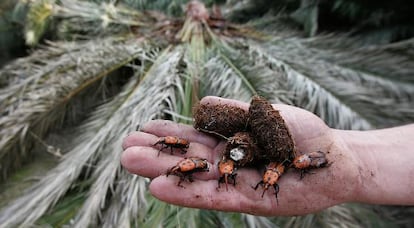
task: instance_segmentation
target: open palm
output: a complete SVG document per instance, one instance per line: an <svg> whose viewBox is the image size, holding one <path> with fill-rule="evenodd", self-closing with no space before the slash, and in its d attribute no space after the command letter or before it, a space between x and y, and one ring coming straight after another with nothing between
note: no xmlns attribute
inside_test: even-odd
<svg viewBox="0 0 414 228"><path fill-rule="evenodd" d="M178 205L190 207L247 213L266 216L277 215L300 215L315 212L333 205L351 200L354 193L356 173L356 159L350 155L341 153L341 143L335 136L335 131L326 126L318 117L307 111L287 105L274 105L284 118L293 136L299 152L304 153L319 150L327 152L327 158L332 165L326 168L315 170L301 179L298 171L290 169L282 176L278 183L280 187L277 202L273 189L269 189L262 199L260 187L256 192L253 188L262 178L262 171L250 168L240 168L237 172L236 186L230 185L227 191L225 187L217 188L219 175L217 165L225 145L224 141L197 131L191 126L179 124L170 121L160 120L151 121L139 132L134 132L125 138L123 146L125 151L122 157L122 165L132 173L151 178L150 191L155 197L166 202ZM167 170L173 166L184 157L194 157L206 158L210 163L210 172L194 173L194 183L182 182L183 188L176 185L179 177L164 175ZM157 157L159 149L153 145L159 138L168 135L178 136L187 139L191 142L186 154L182 154L177 150L172 156L167 149ZM237 106L247 110L249 104L237 101L215 97L206 97L200 101L206 103L219 103Z"/></svg>

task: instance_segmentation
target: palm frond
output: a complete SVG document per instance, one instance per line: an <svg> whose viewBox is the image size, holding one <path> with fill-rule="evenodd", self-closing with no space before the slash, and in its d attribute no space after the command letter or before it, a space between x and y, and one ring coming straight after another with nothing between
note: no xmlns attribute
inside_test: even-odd
<svg viewBox="0 0 414 228"><path fill-rule="evenodd" d="M21 161L25 156L31 140L26 133L30 131L41 136L65 118L65 108L72 99L106 76L115 71L142 54L143 50L139 44L131 45L113 40L104 40L102 41L88 42L75 48L70 48L71 45L60 47L56 55L53 47L49 49L48 58L37 59L35 55L18 61L2 70L2 74L9 78L12 85L0 90L1 101L0 106L2 115L0 119L1 134L0 143L0 159L8 155L10 159L2 160L1 172L4 179L13 167L9 160ZM19 162L15 162L15 166L19 166ZM41 57L45 53L39 52Z"/></svg>
<svg viewBox="0 0 414 228"><path fill-rule="evenodd" d="M101 208L105 206L107 191L113 187L116 176L120 169L119 162L113 162L114 159L120 161L121 154L119 150L122 144L122 135L126 136L128 132L133 131L136 127L161 114L164 106L165 100L175 100L174 94L175 94L174 88L177 83L179 77L174 70L179 63L181 51L177 48L170 52L166 51L163 55L159 56L156 61L145 74L142 81L136 89L129 94L128 98L121 106L118 115L108 121L108 129L102 130L108 138L108 146L101 153L103 160L101 160L94 171L95 177L95 182L91 187L89 197L86 201L83 208L79 212L75 222L76 226L85 227L89 226L91 222L93 223ZM151 99L141 99L150 94L152 94ZM146 201L143 198L135 203Z"/></svg>
<svg viewBox="0 0 414 228"><path fill-rule="evenodd" d="M369 123L357 113L352 110L341 102L331 93L317 83L310 79L308 74L304 74L296 70L290 63L286 63L277 53L285 53L277 50L267 49L256 44L252 43L249 47L249 52L253 59L256 58L255 62L261 62L271 68L278 69L274 74L275 80L287 81L287 91L290 91L294 97L293 104L300 106L317 114L331 126L339 128L352 129L366 129L371 127ZM326 107L330 107L329 111Z"/></svg>
<svg viewBox="0 0 414 228"><path fill-rule="evenodd" d="M255 94L259 94L269 98L271 102L280 103L286 103L291 104L292 96L287 89L287 82L283 80L275 80L280 73L277 69L271 69L264 62L256 61L253 58L242 51L246 46L246 41L242 39L233 41L230 47L221 49L220 55L243 81L243 83L251 92L250 96ZM238 99L237 97L233 97L234 99Z"/></svg>
<svg viewBox="0 0 414 228"><path fill-rule="evenodd" d="M131 175L123 170L120 170L119 177L117 180L117 184L116 189L113 190L113 195L108 208L104 213L102 217L102 221L103 227L140 227L144 218L148 219L148 217L145 213L149 203L147 202L149 197L146 195L147 191L147 185L149 181L139 176Z"/></svg>
<svg viewBox="0 0 414 228"><path fill-rule="evenodd" d="M106 206L105 202L107 191L115 187L115 181L119 172L120 150L122 141L120 136L125 135L136 127L161 114L165 100L174 98L174 87L177 83L177 77L173 70L180 58L179 49L163 54L144 74L141 81L132 81L126 89L113 101L103 106L106 110L99 110L83 128L86 135L80 136L81 143L72 151L68 153L68 157L48 176L36 185L34 190L23 198L33 199L28 203L23 204L24 200L15 202L4 214L12 214L14 215L0 218L3 224L10 224L19 223L23 219L23 224L32 224L51 206L61 197L78 177L86 164L96 164L92 176L93 183L86 202L74 222L81 226L87 226L97 221L101 209ZM141 99L147 94L152 94L151 99ZM134 203L145 202L145 199L140 199ZM117 158L119 162L112 162ZM38 209L33 211L33 206ZM17 207L20 212L15 212ZM141 177L139 181L145 181ZM91 131L90 127L96 129ZM139 80L139 76L134 79ZM155 82L158 86L153 86Z"/></svg>
<svg viewBox="0 0 414 228"><path fill-rule="evenodd" d="M98 156L97 152L101 150L104 145L100 144L106 137L103 133L99 134L100 129L104 126L109 115L113 114L114 108L119 101L117 99L96 110L95 117L80 128L84 132L77 141L80 140L80 144L76 146L64 156L62 162L40 181L31 188L26 194L15 201L3 210L1 214L0 221L4 224L11 226L13 224L31 224L43 215L50 206L55 204L59 199L72 185L79 177L85 166L91 168L96 162ZM97 134L91 133L92 132L99 132Z"/></svg>
<svg viewBox="0 0 414 228"><path fill-rule="evenodd" d="M308 215L299 217L283 218L279 222L285 227L292 227L294 228L303 227L301 228L318 226L331 227L365 227L374 225L376 227L387 227L391 225L391 220L380 219L380 215L376 214L372 209L372 206L364 206L353 204L347 204L345 205L340 205L329 208L325 210L321 213L313 214Z"/></svg>
<svg viewBox="0 0 414 228"><path fill-rule="evenodd" d="M55 5L56 9L53 16L63 21L57 24L57 36L64 39L69 39L92 38L98 36L106 36L116 34L130 33L130 27L149 27L151 22L155 19L148 14L133 10L121 5L117 6L112 3L100 2L102 3L97 3L86 1L62 0L60 3Z"/></svg>
<svg viewBox="0 0 414 228"><path fill-rule="evenodd" d="M207 61L205 65L205 74L209 75L202 79L201 86L201 96L214 95L230 98L237 98L243 101L248 101L255 92L255 90L250 89L251 87L243 85L243 81L231 67L219 57L213 57Z"/></svg>
<svg viewBox="0 0 414 228"><path fill-rule="evenodd" d="M341 100L341 102L349 107L365 119L369 119L372 124L378 127L383 127L410 122L412 118L414 87L412 84L403 83L392 79L392 76L385 76L362 71L357 68L352 68L348 65L344 65L332 60L332 52L325 52L324 50L309 48L303 45L300 39L295 39L291 42L283 42L279 45L271 46L276 49L268 49L275 53L285 53L277 57L307 76L311 79ZM406 66L408 61L398 61L398 55L395 64L407 70L412 69ZM365 62L375 63L377 60L376 55L368 55L366 57ZM361 51L358 56L364 56ZM372 63L371 68L376 66ZM387 121L389 125L384 125ZM382 73L386 74L391 71ZM394 78L399 76L395 75Z"/></svg>
<svg viewBox="0 0 414 228"><path fill-rule="evenodd" d="M383 123L396 124L410 121L412 116L414 87L409 84L399 83L377 75L367 73L341 65L331 60L329 54L319 49L315 49L303 46L300 39L285 39L282 41L278 41L272 45L261 47L255 44L251 47L251 51L260 56L260 53L266 53L268 59L270 59L276 67L281 67L295 76L291 77L287 74L288 80L306 80L306 84L297 82L290 84L297 86L314 86L306 88L291 88L296 94L296 99L295 104L312 111L316 113L326 120L330 126L340 128L365 129L373 126L384 127ZM310 99L316 99L323 96L324 100L313 101ZM353 126L352 122L357 119L361 120ZM324 107L330 107L338 110L328 110ZM305 91L315 91L312 93L304 94ZM348 120L345 119L346 116L350 116ZM371 99L379 97L383 99ZM397 112L398 118L394 117ZM316 92L324 94L317 95ZM378 116L378 112L383 113ZM331 116L326 114L331 112ZM341 112L341 118L338 117ZM375 62L375 59L370 60Z"/></svg>
<svg viewBox="0 0 414 228"><path fill-rule="evenodd" d="M323 45L326 55L329 55L331 61L336 62L340 65L363 72L384 78L391 81L414 84L414 80L412 76L414 73L414 67L412 63L414 56L414 39L410 39L385 45L373 45L356 47L351 49L346 49L343 47L332 47L330 39L333 39L328 36L325 38L321 37L320 43L316 40L305 44L312 47L318 45L320 48L321 44L327 43L327 45ZM341 43L348 42L358 43L358 39L350 39L341 39Z"/></svg>
<svg viewBox="0 0 414 228"><path fill-rule="evenodd" d="M143 11L160 11L164 12L169 15L174 16L182 16L184 11L184 7L188 0L178 0L174 1L164 0L123 0L122 2L127 5L133 7L138 10Z"/></svg>

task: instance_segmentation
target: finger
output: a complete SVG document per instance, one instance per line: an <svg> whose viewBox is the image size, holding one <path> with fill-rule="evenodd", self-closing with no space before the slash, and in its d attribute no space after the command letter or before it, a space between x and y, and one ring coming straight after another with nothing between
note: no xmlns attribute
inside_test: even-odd
<svg viewBox="0 0 414 228"><path fill-rule="evenodd" d="M188 140L191 142L197 142L205 145L211 148L213 148L217 145L219 141L214 138L207 135L203 133L199 132L195 129L192 126L173 122L168 120L151 120L147 124L143 126L142 131L153 134L159 136L177 136Z"/></svg>
<svg viewBox="0 0 414 228"><path fill-rule="evenodd" d="M152 181L150 185L150 192L157 198L168 203L187 207L237 212L254 213L252 205L255 205L254 200L260 200L260 194L255 192L250 186L240 185L239 187L245 186L249 189L242 189L242 191L250 191L252 195L257 195L251 198L247 195L241 194L239 189L237 189L238 185L235 187L231 185L227 190L222 186L218 189L218 180L206 180L208 181L196 180L193 182L181 182L182 187L177 186L178 177L173 178L169 176L160 176ZM168 192L164 190L168 188Z"/></svg>
<svg viewBox="0 0 414 228"><path fill-rule="evenodd" d="M142 146L132 146L127 148L123 153L121 159L121 163L125 169L132 173L142 176L152 178L165 174L170 169L176 165L180 161L184 159L183 157L198 157L207 159L209 162L209 172L202 172L194 174L194 178L198 178L206 180L209 179L218 179L218 170L217 165L218 156L214 156L214 154L202 144L195 143L191 145L187 153L185 154L173 154L161 152L158 157L159 150L155 148Z"/></svg>
<svg viewBox="0 0 414 228"><path fill-rule="evenodd" d="M123 153L121 157L121 165L131 173L150 178L154 178L165 173L166 169L165 168L169 163L162 158L158 159L158 163L155 163L156 158L158 150L149 147L135 146L131 146L126 149Z"/></svg>
<svg viewBox="0 0 414 228"><path fill-rule="evenodd" d="M209 147L204 144L192 141L189 146L185 151L180 148L172 148L173 154L179 157L198 157L207 159L211 162L216 161L219 154L221 154L225 147L223 142L219 144L214 148ZM148 133L142 132L133 132L125 138L122 146L124 150L134 146L151 147L157 150L156 156L160 156L162 154L171 154L171 148L163 148L163 145L154 145L159 141L159 137Z"/></svg>
<svg viewBox="0 0 414 228"><path fill-rule="evenodd" d="M132 146L152 146L157 142L159 138L157 136L143 132L131 132L128 136L124 138L123 142L122 147L124 150Z"/></svg>
<svg viewBox="0 0 414 228"><path fill-rule="evenodd" d="M246 213L264 216L273 216L277 215L292 216L303 215L321 210L340 202L321 193L317 185L310 185L305 182L298 181L291 176L285 178L279 182L280 189L278 193L278 199L276 199L273 187L270 187L265 193L263 197L261 196L264 190L261 185L255 190L254 188L260 178L257 172L253 172L246 170L240 170L238 177L236 186L230 185L227 190L222 186L217 190L218 184L216 180L196 180L193 182L181 182L182 187L177 186L179 178L161 176L153 180L150 185L150 191L153 196L165 202L181 206L204 209Z"/></svg>
<svg viewBox="0 0 414 228"><path fill-rule="evenodd" d="M143 146L152 147L157 149L163 153L171 153L171 148L165 148L161 145L156 145L160 138L152 134L147 133L138 131L139 132L133 132L128 135L123 141L122 148L125 150L130 147L135 146ZM180 148L172 148L173 153L179 156L181 153L182 155L181 157L195 156L199 156L205 158L210 158L208 157L215 158L214 150L217 150L217 148L211 148L205 145L206 144L199 143L195 141L190 141L189 146L185 151Z"/></svg>

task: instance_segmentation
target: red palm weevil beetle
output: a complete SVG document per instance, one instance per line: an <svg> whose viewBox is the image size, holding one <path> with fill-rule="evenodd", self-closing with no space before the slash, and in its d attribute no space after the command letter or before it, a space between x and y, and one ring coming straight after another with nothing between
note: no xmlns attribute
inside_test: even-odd
<svg viewBox="0 0 414 228"><path fill-rule="evenodd" d="M172 167L167 171L166 176L173 175L180 177L180 179L178 183L177 182L177 186L183 187L181 184L182 180L183 182L186 178L190 181L188 182L193 182L192 174L196 172L208 172L209 170L209 164L206 159L195 157L188 157L190 158L185 158L177 163L178 164Z"/></svg>
<svg viewBox="0 0 414 228"><path fill-rule="evenodd" d="M313 168L320 168L328 166L328 161L324 152L320 151L315 151L310 153L301 155L296 157L292 163L295 168L300 170L301 172L301 180L303 177L304 173Z"/></svg>
<svg viewBox="0 0 414 228"><path fill-rule="evenodd" d="M218 168L220 176L219 180L218 181L218 188L220 188L220 183L224 182L226 186L226 190L228 191L228 187L229 179L231 179L233 180L233 184L235 187L236 183L236 175L238 175L234 172L236 171L235 162L231 159L227 159L224 155L221 160L218 163Z"/></svg>
<svg viewBox="0 0 414 228"><path fill-rule="evenodd" d="M160 144L162 145L162 147L158 152L158 157L162 150L166 148L170 148L171 152L172 155L173 153L173 148L176 148L181 149L181 153L183 154L187 152L186 149L188 149L190 143L188 140L174 136L166 136L159 138L159 139L153 146Z"/></svg>
<svg viewBox="0 0 414 228"><path fill-rule="evenodd" d="M277 182L282 174L284 173L285 167L283 163L271 162L267 167L265 172L263 176L263 180L262 180L253 188L256 190L260 184L263 188L263 191L262 196L263 198L265 192L267 191L270 186L273 186L275 191L276 201L277 199L277 195L279 191L279 187L277 183Z"/></svg>

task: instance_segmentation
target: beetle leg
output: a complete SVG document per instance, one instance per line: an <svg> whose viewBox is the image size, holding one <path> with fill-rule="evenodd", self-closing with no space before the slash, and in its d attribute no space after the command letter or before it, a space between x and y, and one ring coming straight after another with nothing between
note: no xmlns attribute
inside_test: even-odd
<svg viewBox="0 0 414 228"><path fill-rule="evenodd" d="M227 173L224 175L224 179L226 187L226 191L228 191L228 183L229 175Z"/></svg>
<svg viewBox="0 0 414 228"><path fill-rule="evenodd" d="M156 156L159 156L161 151L166 148L168 148L168 145L164 145L164 143L161 148L158 152L158 155ZM160 142L156 142L158 143L154 144L154 146L158 144L160 144Z"/></svg>
<svg viewBox="0 0 414 228"><path fill-rule="evenodd" d="M258 182L256 186L251 188L255 189L253 190L257 190L257 189L259 185L263 186L264 183L263 180L259 182Z"/></svg>
<svg viewBox="0 0 414 228"><path fill-rule="evenodd" d="M155 146L161 143L161 141L157 141L156 143L151 146ZM161 151L163 148L162 148L158 151L158 155L156 156L159 156Z"/></svg>
<svg viewBox="0 0 414 228"><path fill-rule="evenodd" d="M236 179L237 173L233 174L231 174L231 178L233 179L233 185L236 186Z"/></svg>
<svg viewBox="0 0 414 228"><path fill-rule="evenodd" d="M181 177L177 184L177 186L181 187L182 188L186 188L182 185L181 184L183 180L182 181Z"/></svg>
<svg viewBox="0 0 414 228"><path fill-rule="evenodd" d="M169 175L173 175L180 176L181 178L182 174L182 173L178 171L180 167L178 166L175 166L171 167L166 173L167 178Z"/></svg>
<svg viewBox="0 0 414 228"><path fill-rule="evenodd" d="M181 184L184 180L185 182L186 175L180 172L176 172L175 175L177 175L179 178L179 182L178 180L177 186L181 187L182 188L186 188L182 185Z"/></svg>
<svg viewBox="0 0 414 228"><path fill-rule="evenodd" d="M276 200L277 202L277 206L278 204L278 197L277 197L279 190L279 186L280 185L276 184L272 187L274 187Z"/></svg>
<svg viewBox="0 0 414 228"><path fill-rule="evenodd" d="M276 199L279 191L279 186L280 185L276 184L272 187L274 187L275 193Z"/></svg>
<svg viewBox="0 0 414 228"><path fill-rule="evenodd" d="M192 174L187 174L189 175L186 175L189 182L194 182L194 180Z"/></svg>
<svg viewBox="0 0 414 228"><path fill-rule="evenodd" d="M307 170L303 169L301 169L300 172L300 180L302 180L305 174L306 171L307 173Z"/></svg>
<svg viewBox="0 0 414 228"><path fill-rule="evenodd" d="M175 166L173 167L168 170L167 169L166 176L167 177L172 174L174 168L177 168Z"/></svg>
<svg viewBox="0 0 414 228"><path fill-rule="evenodd" d="M225 177L220 177L218 181L218 184L216 190L218 191L220 188L220 183L223 182L223 178Z"/></svg>
<svg viewBox="0 0 414 228"><path fill-rule="evenodd" d="M316 174L313 172L311 172L307 169L301 169L300 172L300 180L302 180L306 173L307 174Z"/></svg>
<svg viewBox="0 0 414 228"><path fill-rule="evenodd" d="M263 189L263 191L261 197L263 198L265 193L268 189L268 185L266 183L266 185Z"/></svg>

